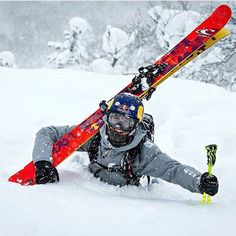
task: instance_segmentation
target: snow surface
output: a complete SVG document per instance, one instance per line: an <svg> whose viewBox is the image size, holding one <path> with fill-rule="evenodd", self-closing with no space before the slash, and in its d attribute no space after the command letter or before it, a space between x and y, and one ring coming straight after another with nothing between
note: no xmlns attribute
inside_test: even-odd
<svg viewBox="0 0 236 236"><path fill-rule="evenodd" d="M122 88L131 80L131 76L125 76L98 74L76 70L31 69L27 70L0 68L0 75L1 126L0 139L1 152L0 157L0 235L18 236L29 236L42 235L46 236L83 235L112 235L116 236L125 235L192 235L234 235L236 230L235 220L236 216L235 162L236 150L236 94L215 86L194 81L170 79L160 85L150 101L145 103L146 112L151 112L155 119L156 127L155 141L162 150L181 162L188 164L203 172L207 171L205 145L213 143L218 144L217 159L213 172L218 176L220 183L219 193L212 199L212 205L201 205L201 195L191 193L175 185L161 181L146 188L138 188L133 186L120 188L101 183L90 174L87 169L88 160L85 153L76 153L59 166L60 182L56 184L24 187L7 181L8 177L30 162L35 134L42 126L57 125L72 125L80 122L98 107L99 102L103 99L108 99Z"/></svg>

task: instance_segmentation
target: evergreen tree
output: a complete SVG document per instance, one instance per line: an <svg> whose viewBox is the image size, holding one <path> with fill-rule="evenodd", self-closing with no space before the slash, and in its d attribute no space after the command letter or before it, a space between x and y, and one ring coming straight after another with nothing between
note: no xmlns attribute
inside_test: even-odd
<svg viewBox="0 0 236 236"><path fill-rule="evenodd" d="M55 52L48 57L49 63L54 63L57 68L63 68L67 66L76 66L80 68L86 69L93 58L93 40L91 27L87 21L83 18L75 17L70 20L69 25L69 31L64 31L65 41L63 42L48 42L48 46L56 50Z"/></svg>
<svg viewBox="0 0 236 236"><path fill-rule="evenodd" d="M116 27L112 27L108 25L104 34L103 35L103 43L102 47L103 51L105 57L108 58L111 63L111 66L114 67L118 64L123 64L125 59L125 56L127 51L127 47L129 43L129 38L127 33L121 29L120 29Z"/></svg>

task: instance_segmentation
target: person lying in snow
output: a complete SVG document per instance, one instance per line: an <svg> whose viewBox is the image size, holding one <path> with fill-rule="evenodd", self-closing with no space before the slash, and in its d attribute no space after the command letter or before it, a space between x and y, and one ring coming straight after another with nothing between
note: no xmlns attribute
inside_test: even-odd
<svg viewBox="0 0 236 236"><path fill-rule="evenodd" d="M218 191L218 181L215 175L209 176L207 172L203 174L190 166L184 165L173 159L161 151L153 141L154 125L152 116L144 113L143 103L136 97L127 93L123 93L115 96L108 104L104 112L105 114L103 118L104 124L101 128L99 133L81 147L78 151L87 151L90 159L89 169L96 178L113 185L123 186L128 185L140 186L140 179L144 176L160 178L168 182L176 184L192 192L199 193L205 192L213 197ZM33 153L33 159L36 170L36 180L37 184L45 184L59 181L59 176L56 168L52 166L51 161L53 143L59 139L75 127L64 126L56 127L52 126L43 128L37 133Z"/></svg>

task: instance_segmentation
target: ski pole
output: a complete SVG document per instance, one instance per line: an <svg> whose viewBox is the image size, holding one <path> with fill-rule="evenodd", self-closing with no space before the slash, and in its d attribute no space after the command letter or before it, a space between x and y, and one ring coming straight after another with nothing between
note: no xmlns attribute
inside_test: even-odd
<svg viewBox="0 0 236 236"><path fill-rule="evenodd" d="M207 145L205 148L207 152L207 159L208 171L210 177L212 174L212 169L214 165L216 160L216 156L217 146L216 144L210 144L212 145ZM202 204L205 204L207 199L207 203L210 204L211 202L211 197L208 193L207 195L204 191L202 198Z"/></svg>

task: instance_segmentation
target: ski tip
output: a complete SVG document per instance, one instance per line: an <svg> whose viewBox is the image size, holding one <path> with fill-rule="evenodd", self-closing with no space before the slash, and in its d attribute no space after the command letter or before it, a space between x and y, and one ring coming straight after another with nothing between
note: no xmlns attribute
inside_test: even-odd
<svg viewBox="0 0 236 236"><path fill-rule="evenodd" d="M13 175L7 179L9 180L7 181L12 182L16 182L16 180L15 175Z"/></svg>
<svg viewBox="0 0 236 236"><path fill-rule="evenodd" d="M9 183L10 182L22 184L23 181L20 179L18 174L19 173L15 174L8 178Z"/></svg>
<svg viewBox="0 0 236 236"><path fill-rule="evenodd" d="M15 174L10 177L8 179L9 182L17 183L23 186L34 185L36 184L35 178L23 179L20 178L18 174Z"/></svg>
<svg viewBox="0 0 236 236"><path fill-rule="evenodd" d="M218 10L223 13L223 12L229 16L230 16L232 15L232 11L230 7L230 6L227 5L227 4L223 4L221 5L216 9Z"/></svg>
<svg viewBox="0 0 236 236"><path fill-rule="evenodd" d="M35 176L35 168L33 162L31 162L22 169L13 175L8 178L8 181L11 182L17 183L23 185L34 185L36 183Z"/></svg>

